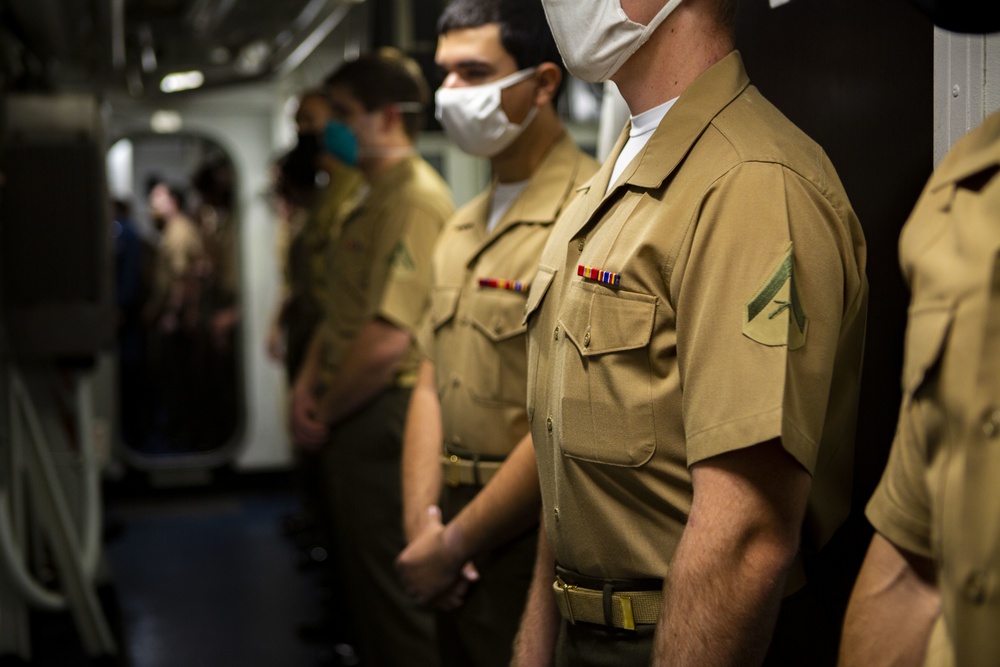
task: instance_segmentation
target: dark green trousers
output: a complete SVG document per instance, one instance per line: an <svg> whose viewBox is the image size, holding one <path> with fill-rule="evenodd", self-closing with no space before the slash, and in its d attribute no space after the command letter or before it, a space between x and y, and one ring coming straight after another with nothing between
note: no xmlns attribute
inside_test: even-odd
<svg viewBox="0 0 1000 667"><path fill-rule="evenodd" d="M394 388L386 391L356 414L334 428L323 454L323 467L327 484L326 495L341 560L345 592L353 617L358 653L364 667L396 667L402 665L436 666L438 662L432 612L418 607L404 592L394 567L394 561L405 545L402 527L401 476L401 453L402 431L410 394L408 389Z"/></svg>
<svg viewBox="0 0 1000 667"><path fill-rule="evenodd" d="M438 643L443 667L508 667L512 656L512 643L518 629L532 575L538 536L535 528L475 560L480 577L470 590L462 607L454 612L437 612ZM482 487L465 485L457 487L445 487L441 498L443 517L447 522L460 512L475 496Z"/></svg>

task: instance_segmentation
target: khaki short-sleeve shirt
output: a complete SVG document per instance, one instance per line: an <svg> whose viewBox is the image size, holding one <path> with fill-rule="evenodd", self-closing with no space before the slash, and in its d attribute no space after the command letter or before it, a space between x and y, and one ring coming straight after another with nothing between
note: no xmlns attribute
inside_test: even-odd
<svg viewBox="0 0 1000 667"><path fill-rule="evenodd" d="M329 292L324 324L324 373L327 378L339 368L349 347L363 324L374 318L381 318L415 335L430 302L431 256L436 240L444 223L454 212L450 191L433 167L418 157L410 157L397 164L374 180L364 201L345 222L337 242L332 245L327 265ZM413 386L420 354L415 339L395 378L396 386Z"/></svg>
<svg viewBox="0 0 1000 667"><path fill-rule="evenodd" d="M931 178L901 236L899 256L912 293L906 337L902 407L888 467L866 511L876 529L897 546L936 561L943 602L943 616L932 637L927 664L1000 665L1000 485L1000 175L1000 116L998 112L956 145Z"/></svg>
<svg viewBox="0 0 1000 667"><path fill-rule="evenodd" d="M201 235L193 222L185 216L179 215L171 220L165 228L158 244L157 249L150 302L154 304L157 313L165 307L171 290L176 282L183 280L194 280L206 257L204 245ZM181 309L193 307L194 303L183 303ZM185 300L190 299L189 289L185 294Z"/></svg>
<svg viewBox="0 0 1000 667"><path fill-rule="evenodd" d="M363 176L357 169L338 164L330 167L329 181L308 213L303 226L291 242L291 255L288 270L290 288L293 298L301 300L305 311L319 315L319 311L329 303L327 293L328 287L326 263L329 257L329 248L339 237L344 221L358 205L365 189Z"/></svg>
<svg viewBox="0 0 1000 667"><path fill-rule="evenodd" d="M434 253L434 281L429 322L422 337L423 352L435 363L436 382L441 404L444 444L454 450L492 457L505 457L529 430L525 408L526 382L526 345L523 318L528 288L535 275L538 260L555 218L578 187L596 171L597 162L577 149L571 138L566 134L552 147L524 190L491 233L486 232L492 188L459 210L447 224Z"/></svg>
<svg viewBox="0 0 1000 667"><path fill-rule="evenodd" d="M183 216L178 216L167 225L161 238L158 251L157 266L155 281L157 288L164 291L168 290L173 282L189 274L197 268L197 263L204 258L204 245L197 229L191 220Z"/></svg>
<svg viewBox="0 0 1000 667"><path fill-rule="evenodd" d="M739 54L734 52L706 71L680 96L648 143L605 197L613 163L627 136L626 130L611 157L555 224L531 290L526 318L529 327L528 410L539 468L547 533L558 563L596 578L664 578L687 520L692 498L690 465L716 455L777 438L815 480L802 541L812 548L825 542L849 511L852 452L867 290L863 233L833 168L823 151L750 86Z"/></svg>

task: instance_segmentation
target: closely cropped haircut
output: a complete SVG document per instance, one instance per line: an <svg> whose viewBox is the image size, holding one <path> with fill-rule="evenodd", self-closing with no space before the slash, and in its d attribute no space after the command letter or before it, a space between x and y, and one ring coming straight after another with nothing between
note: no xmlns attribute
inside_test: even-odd
<svg viewBox="0 0 1000 667"><path fill-rule="evenodd" d="M298 103L300 107L307 100L314 99L319 100L324 104L329 105L329 98L325 90L318 88L311 88L304 91L298 95Z"/></svg>
<svg viewBox="0 0 1000 667"><path fill-rule="evenodd" d="M718 0L718 15L720 23L731 31L734 29L736 16L738 7L738 0Z"/></svg>
<svg viewBox="0 0 1000 667"><path fill-rule="evenodd" d="M492 23L499 25L501 45L514 59L519 69L535 67L545 62L551 62L563 69L563 62L553 38L540 0L452 0L439 18L437 29L439 36L453 30L473 28Z"/></svg>
<svg viewBox="0 0 1000 667"><path fill-rule="evenodd" d="M430 95L428 85L417 63L396 48L386 47L345 63L326 79L324 83L327 89L344 86L369 113L390 105L406 105L400 108L404 128L410 139L415 139L423 127L424 111L429 103Z"/></svg>

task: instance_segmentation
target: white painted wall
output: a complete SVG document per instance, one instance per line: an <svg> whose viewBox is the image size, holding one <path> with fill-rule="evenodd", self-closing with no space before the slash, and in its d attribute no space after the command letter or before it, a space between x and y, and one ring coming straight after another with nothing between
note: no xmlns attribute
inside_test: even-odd
<svg viewBox="0 0 1000 667"><path fill-rule="evenodd" d="M960 35L935 28L935 66L934 89L935 108L934 153L935 165L939 163L955 141L982 122L986 116L1000 108L1000 33L988 36L972 35Z"/></svg>

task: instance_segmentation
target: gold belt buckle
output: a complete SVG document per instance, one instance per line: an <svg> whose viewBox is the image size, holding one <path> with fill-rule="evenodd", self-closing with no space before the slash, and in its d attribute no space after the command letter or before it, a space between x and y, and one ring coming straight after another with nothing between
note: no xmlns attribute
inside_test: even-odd
<svg viewBox="0 0 1000 667"><path fill-rule="evenodd" d="M459 464L461 459L455 455L450 455L446 460L446 468L444 477L444 481L448 486L455 487L459 486L461 482Z"/></svg>
<svg viewBox="0 0 1000 667"><path fill-rule="evenodd" d="M556 582L557 588L561 591L563 599L565 600L566 608L569 622L575 625L575 617L572 606L570 591L576 588L576 586L567 584L558 574L556 577Z"/></svg>
<svg viewBox="0 0 1000 667"><path fill-rule="evenodd" d="M621 607L623 619L623 629L634 631L636 628L631 598L622 594L619 599Z"/></svg>

